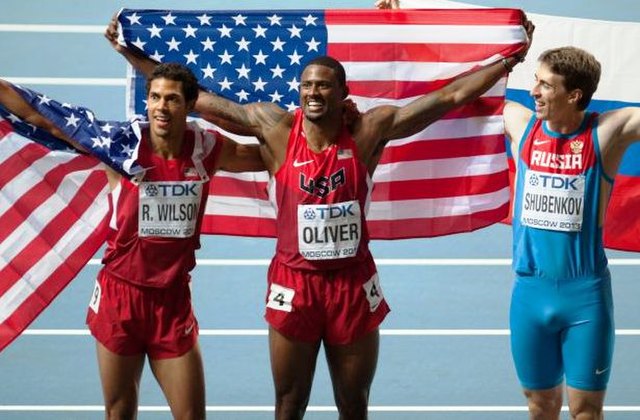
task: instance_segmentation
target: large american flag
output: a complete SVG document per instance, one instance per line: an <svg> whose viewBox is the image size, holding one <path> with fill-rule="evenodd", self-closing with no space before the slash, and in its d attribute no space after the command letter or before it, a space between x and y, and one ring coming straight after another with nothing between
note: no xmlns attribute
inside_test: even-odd
<svg viewBox="0 0 640 420"><path fill-rule="evenodd" d="M0 106L0 257L0 351L23 331L78 273L103 243L106 236L106 220L109 208L107 201L108 187L104 171L95 157L78 154L59 140L11 115Z"/></svg>
<svg viewBox="0 0 640 420"><path fill-rule="evenodd" d="M347 69L352 97L363 111L379 103L405 103L414 97L441 86L458 75L520 50L525 36L520 24L522 14L516 10L488 10L460 13L437 11L386 12L372 11L169 12L123 10L120 16L125 38L160 61L179 61L192 67L206 87L237 101L273 101L292 111L297 103L300 68L315 55L329 54L341 60ZM101 121L88 109L58 102L39 93L16 87L21 96L91 154L85 155L0 108L0 351L15 339L76 275L104 242L109 211L104 163L127 176L137 172L136 153L140 135L137 122ZM476 229L498 221L507 214L509 195L501 113L506 79L476 102L454 112L412 138L395 141L388 146L373 179L376 183L368 219L373 237L387 239L438 235ZM221 174L214 176L204 227L205 233L274 236L274 213L266 197L267 174ZM138 113L144 114L143 96L134 88ZM145 82L138 76L131 85L141 87Z"/></svg>
<svg viewBox="0 0 640 420"><path fill-rule="evenodd" d="M513 54L524 46L526 35L521 25L523 13L515 9L385 11L375 10L186 11L123 9L119 16L121 41L159 62L179 62L190 67L199 78L204 88L242 104L257 101L272 101L291 111L298 106L300 75L303 65L318 55L329 55L341 61L346 68L351 97L362 111L380 104L405 104L418 96L439 88L461 74ZM506 77L480 99L449 114L420 133L408 138L390 142L373 177L375 184L367 218L372 239L388 239L434 236L474 230L500 221L507 215L509 203L508 174L501 115L506 85ZM268 178L266 172L260 175L219 173L213 179L203 229L207 233L266 236L275 236L274 212L269 204L265 189ZM145 114L144 78L133 70L130 80L130 112Z"/></svg>

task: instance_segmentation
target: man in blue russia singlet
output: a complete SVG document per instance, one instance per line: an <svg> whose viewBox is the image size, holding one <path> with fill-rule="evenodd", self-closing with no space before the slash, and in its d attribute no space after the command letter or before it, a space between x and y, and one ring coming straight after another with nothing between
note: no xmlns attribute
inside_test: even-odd
<svg viewBox="0 0 640 420"><path fill-rule="evenodd" d="M557 419L559 415L563 397L562 382L566 381L571 418L602 419L605 392L610 373L614 342L613 308L610 277L602 237L604 217L615 175L624 152L630 144L640 139L640 108L623 108L599 115L585 111L600 79L600 63L589 53L574 46L547 50L541 54L531 94L535 101L535 112L509 101L504 108L505 129L516 164L515 198L513 205L513 267L516 277L512 294L510 320L512 353L518 376L527 398L531 418Z"/></svg>

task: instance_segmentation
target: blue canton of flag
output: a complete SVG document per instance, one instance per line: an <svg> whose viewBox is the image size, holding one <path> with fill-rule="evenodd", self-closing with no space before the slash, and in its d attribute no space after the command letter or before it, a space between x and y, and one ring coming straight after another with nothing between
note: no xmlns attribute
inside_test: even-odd
<svg viewBox="0 0 640 420"><path fill-rule="evenodd" d="M18 86L13 86L16 91L36 110L58 127L66 135L77 142L90 154L96 157L117 171L126 175L133 175L141 170L135 161L139 136L136 121L127 122L107 121L98 120L92 111L86 108L56 101L43 94ZM43 144L52 149L69 149L68 145L45 132L23 122L12 124L16 131ZM9 118L11 122L19 120Z"/></svg>
<svg viewBox="0 0 640 420"><path fill-rule="evenodd" d="M212 11L182 11L176 16L170 11L124 9L118 17L128 46L137 48L158 62L177 62L188 66L200 81L203 88L239 103L267 101L276 103L292 112L299 104L299 76L304 65L315 57L326 55L327 33L321 10L267 12L269 11L245 11L234 14ZM139 77L135 90L135 114L146 114L142 108L146 94L143 80Z"/></svg>
<svg viewBox="0 0 640 420"><path fill-rule="evenodd" d="M31 124L26 122L7 111L5 108L0 105L0 120L8 121L11 124L13 131L22 136L30 139L52 150L58 150L68 152L74 151L69 144L55 137L49 133Z"/></svg>

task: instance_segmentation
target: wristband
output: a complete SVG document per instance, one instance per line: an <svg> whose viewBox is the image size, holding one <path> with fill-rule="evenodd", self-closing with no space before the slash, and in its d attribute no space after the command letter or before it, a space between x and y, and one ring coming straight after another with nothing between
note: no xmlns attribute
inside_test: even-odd
<svg viewBox="0 0 640 420"><path fill-rule="evenodd" d="M509 64L509 63L507 59L508 58L504 58L501 60L503 65L507 72L508 73L512 72L513 68L513 66Z"/></svg>

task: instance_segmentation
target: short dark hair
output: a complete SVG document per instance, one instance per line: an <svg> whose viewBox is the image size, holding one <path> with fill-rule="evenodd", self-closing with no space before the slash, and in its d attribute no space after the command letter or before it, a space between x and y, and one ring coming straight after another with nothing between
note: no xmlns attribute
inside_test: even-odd
<svg viewBox="0 0 640 420"><path fill-rule="evenodd" d="M319 65L327 67L333 70L340 85L346 89L347 89L346 76L346 72L342 64L337 60L329 56L319 56L309 61L305 66L303 70L312 65Z"/></svg>
<svg viewBox="0 0 640 420"><path fill-rule="evenodd" d="M193 101L197 100L200 88L197 79L191 70L182 64L172 62L170 63L163 63L156 66L146 82L146 91L149 92L151 83L153 80L162 78L178 82L182 82L182 92L187 102Z"/></svg>
<svg viewBox="0 0 640 420"><path fill-rule="evenodd" d="M576 89L580 89L583 93L582 97L578 103L578 108L582 110L586 109L589 104L591 99L597 88L600 79L601 71L601 66L597 59L590 53L582 49L574 47L569 46L545 50L538 59L539 62L547 65L553 73L563 76L565 88L570 91Z"/></svg>

